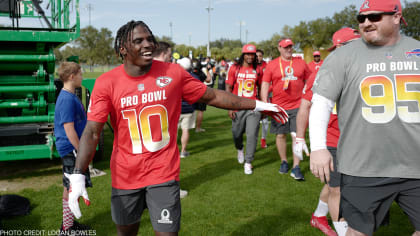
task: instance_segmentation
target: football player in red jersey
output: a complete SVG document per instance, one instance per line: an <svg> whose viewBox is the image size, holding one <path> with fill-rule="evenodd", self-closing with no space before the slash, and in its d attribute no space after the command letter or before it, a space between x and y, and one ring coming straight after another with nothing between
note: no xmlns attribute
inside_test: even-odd
<svg viewBox="0 0 420 236"><path fill-rule="evenodd" d="M226 91L241 97L257 100L262 76L262 68L258 66L256 55L256 49L255 45L247 44L242 47L242 54L239 60L239 62L230 67L226 81ZM240 164L244 164L244 173L248 175L253 173L252 164L257 144L259 128L259 122L261 118L261 113L248 110L243 110L239 111L233 110L229 110L228 114L232 121L232 132L234 143L238 153L237 159ZM244 156L243 134L246 133L246 152Z"/></svg>
<svg viewBox="0 0 420 236"><path fill-rule="evenodd" d="M289 167L287 159L287 153L286 136L289 132L292 137L292 146L295 142L296 132L296 116L300 103L303 88L311 73L306 63L301 58L293 57L293 43L290 38L281 39L278 45L278 49L281 55L269 63L264 71L263 80L261 87L261 99L266 102L268 101L268 95L270 84L272 82L273 92L272 103L276 104L284 108L287 112L289 116L289 120L286 124L282 124L272 120L270 132L276 134L276 145L281 161L281 165L279 171L282 174L288 173ZM305 180L299 166L300 160L297 156L293 155L293 167L290 175L296 180Z"/></svg>
<svg viewBox="0 0 420 236"><path fill-rule="evenodd" d="M269 122L268 117L264 116L262 116L262 118L260 122L261 124L261 148L267 148L266 139L268 131L269 126ZM264 61L264 54L263 50L259 49L257 49L256 53L257 57L257 61L260 68L261 66L263 73L267 65L267 62ZM270 101L271 100L267 101L270 102Z"/></svg>
<svg viewBox="0 0 420 236"><path fill-rule="evenodd" d="M177 64L167 63L153 60L153 53L157 45L156 39L147 25L141 21L130 21L118 30L114 48L123 60L123 64L101 75L96 81L92 94L88 112L88 121L80 142L80 147L74 171L70 178L71 191L69 198L69 205L76 218L82 217L77 200L82 196L88 203L88 197L84 183L84 177L81 173L86 169L94 154L102 130L109 114L114 133L114 142L110 165L112 182L111 205L111 214L117 228L118 235L137 235L143 210L148 208L152 224L156 235L177 235L180 227L181 211L179 192L179 180L180 160L177 142L177 125L181 111L181 100L183 99L191 103L198 101L224 109L243 109L267 112L280 122L287 122L287 114L279 106L240 97L221 91L211 89L192 76Z"/></svg>
<svg viewBox="0 0 420 236"><path fill-rule="evenodd" d="M319 71L313 85L313 94L309 120L309 129L311 147L310 162L311 172L322 181L330 182L330 171L336 167L341 174L340 191L340 215L346 219L349 225L346 235L372 235L387 217L391 205L395 201L409 218L416 232L412 235L420 235L420 163L419 159L420 145L420 114L418 105L420 100L419 88L413 89L411 85L420 83L420 74L418 69L410 66L396 68L396 65L412 65L420 63L420 58L407 58L406 53L420 47L420 41L401 34L401 23L406 23L403 16L400 0L365 0L361 6L357 17L361 38L341 47L328 56ZM333 164L333 159L327 148L328 138L326 134L330 114L336 104L340 134L337 150L337 165Z"/></svg>
<svg viewBox="0 0 420 236"><path fill-rule="evenodd" d="M332 236L337 235L328 223L327 215L329 211L336 230L339 236L345 235L347 224L343 219L339 219L340 181L341 177L336 168L331 173L331 177L329 183L324 185L323 189L321 191L318 205L310 221L311 225L319 229L327 235ZM296 142L294 150L295 155L302 157L302 151L304 150L307 156L309 154L305 139L305 135L309 117L309 113L311 106L312 92L312 88L316 73L313 73L307 83L302 98L297 117L297 133ZM336 158L337 146L340 132L339 130L336 109L330 116L327 133L327 146L329 151L333 157L336 166ZM327 50L331 51L344 45L356 39L360 38L360 36L356 30L349 28L343 28L334 33L333 38L333 46Z"/></svg>
<svg viewBox="0 0 420 236"><path fill-rule="evenodd" d="M323 62L322 58L321 60L321 55L320 51L315 51L313 54L313 56L314 60L309 63L308 66L310 70L314 73L318 72L318 71L321 66Z"/></svg>

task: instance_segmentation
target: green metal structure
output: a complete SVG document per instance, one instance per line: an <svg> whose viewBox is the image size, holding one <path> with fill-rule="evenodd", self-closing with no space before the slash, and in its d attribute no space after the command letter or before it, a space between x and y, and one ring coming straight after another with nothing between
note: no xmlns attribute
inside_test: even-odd
<svg viewBox="0 0 420 236"><path fill-rule="evenodd" d="M79 0L8 0L0 2L0 117L0 161L47 158L52 158L58 155L54 149L54 138L53 134L55 102L58 94L58 82L54 79L55 61L54 49L79 37L80 33Z"/></svg>

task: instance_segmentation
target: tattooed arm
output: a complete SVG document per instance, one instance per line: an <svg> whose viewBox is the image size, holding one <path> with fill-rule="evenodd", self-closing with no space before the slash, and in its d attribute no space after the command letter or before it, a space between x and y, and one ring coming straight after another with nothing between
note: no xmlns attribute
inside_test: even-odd
<svg viewBox="0 0 420 236"><path fill-rule="evenodd" d="M255 109L256 104L255 100L244 98L239 97L231 93L225 92L227 91L218 90L210 89L212 88L207 88L206 92L204 94L198 101L199 102L206 103L209 105L224 109L237 110L251 110Z"/></svg>

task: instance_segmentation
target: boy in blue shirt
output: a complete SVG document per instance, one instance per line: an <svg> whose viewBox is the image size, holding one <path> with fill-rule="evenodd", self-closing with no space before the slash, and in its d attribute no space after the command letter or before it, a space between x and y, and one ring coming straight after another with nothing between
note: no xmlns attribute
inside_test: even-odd
<svg viewBox="0 0 420 236"><path fill-rule="evenodd" d="M70 183L67 174L72 174L75 165L80 138L85 127L87 120L86 113L82 104L75 93L76 88L80 88L82 80L82 72L79 64L72 62L63 62L58 69L58 73L60 80L64 83L56 102L54 125L54 131L56 139L56 148L62 160L63 166L63 220L59 235L67 235L66 233L73 231L81 232L79 231L90 229L88 226L80 224L74 220L74 216L71 211L68 205L68 200ZM89 173L89 169L84 174L86 177L86 186L92 187Z"/></svg>

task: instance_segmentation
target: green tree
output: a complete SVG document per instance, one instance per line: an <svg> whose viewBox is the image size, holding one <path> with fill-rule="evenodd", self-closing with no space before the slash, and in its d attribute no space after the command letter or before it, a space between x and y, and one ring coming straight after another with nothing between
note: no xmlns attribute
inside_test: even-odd
<svg viewBox="0 0 420 236"><path fill-rule="evenodd" d="M420 2L413 2L409 3L405 1L404 0L405 6L403 10L403 15L408 25L407 26L403 25L402 25L401 29L404 34L408 36L412 37L418 40L420 40Z"/></svg>
<svg viewBox="0 0 420 236"><path fill-rule="evenodd" d="M237 48L237 47L241 48L242 46L240 40L233 40L222 38L221 39L211 42L210 43L210 47L212 48L216 47L221 49L226 47L231 48Z"/></svg>
<svg viewBox="0 0 420 236"><path fill-rule="evenodd" d="M331 37L334 32L332 32L333 24L332 20L329 18L320 18L309 22L308 27L311 35L310 40L310 44L305 46L309 46L317 50L322 47L325 47L330 44L331 40Z"/></svg>
<svg viewBox="0 0 420 236"><path fill-rule="evenodd" d="M292 38L295 45L294 48L303 50L302 49L308 46L312 47L313 42L312 41L312 33L311 35L309 24L303 21L301 21L298 26L294 27L292 33L291 38Z"/></svg>
<svg viewBox="0 0 420 236"><path fill-rule="evenodd" d="M71 44L67 44L59 48L54 49L54 51L56 58L56 62L60 62L64 61L71 56L80 56L80 49L75 47L72 47Z"/></svg>
<svg viewBox="0 0 420 236"><path fill-rule="evenodd" d="M169 36L162 36L160 37L155 35L156 40L159 42L161 41L166 42L171 45L171 46L173 49L175 45L176 45Z"/></svg>
<svg viewBox="0 0 420 236"><path fill-rule="evenodd" d="M279 40L282 36L280 34L276 33L270 38L272 39L264 40L257 44L257 48L263 50L264 52L264 57L275 58L279 56L280 55L278 49L277 50ZM285 30L286 27L282 29Z"/></svg>
<svg viewBox="0 0 420 236"><path fill-rule="evenodd" d="M75 40L80 50L80 61L85 63L89 65L92 72L92 66L96 64L109 64L113 61L116 61L113 57L114 52L112 43L114 39L110 30L105 28L99 30L91 26L89 26L80 30L80 37Z"/></svg>
<svg viewBox="0 0 420 236"><path fill-rule="evenodd" d="M101 28L99 32L98 33L98 39L99 39L96 44L95 51L96 51L95 55L95 59L97 64L108 65L112 64L117 61L117 55L116 55L114 50L113 45L114 38L112 37L112 33L109 29L105 28Z"/></svg>
<svg viewBox="0 0 420 236"><path fill-rule="evenodd" d="M212 57L213 58L217 60L221 60L222 58L229 59L233 59L240 56L242 47L240 40L232 40L224 38L214 41L210 42L211 51Z"/></svg>
<svg viewBox="0 0 420 236"><path fill-rule="evenodd" d="M95 52L96 43L98 42L98 35L99 33L97 29L91 26L86 27L80 30L80 36L76 41L76 42L81 50L80 59L80 61L89 65L90 67L91 72L92 70L92 66L97 63L97 59L101 60L100 59L96 57Z"/></svg>
<svg viewBox="0 0 420 236"><path fill-rule="evenodd" d="M350 5L346 7L341 11L333 15L332 20L333 25L331 29L330 29L333 33L339 29L343 27L350 27L354 29L358 29L358 23L356 19L358 12L355 5Z"/></svg>
<svg viewBox="0 0 420 236"><path fill-rule="evenodd" d="M193 56L193 57L197 58L198 57L206 57L207 53L207 47L203 45L204 46L198 46L196 50L194 51Z"/></svg>
<svg viewBox="0 0 420 236"><path fill-rule="evenodd" d="M189 55L189 53L190 49L193 53L195 51L194 47L185 45L186 44L182 44L178 45L175 45L173 49L175 50L172 50L178 52L181 56L186 57L190 56Z"/></svg>
<svg viewBox="0 0 420 236"><path fill-rule="evenodd" d="M356 20L357 11L355 5L349 5L339 12L334 14L331 18L327 17L323 18L319 18L308 22L302 21L296 26L292 27L288 26L284 26L281 33L282 36L292 38L295 44L295 49L302 52L305 48L309 48L318 49L324 47L329 47L331 44L331 38L334 32L343 27L348 27L357 28L358 24ZM278 54L275 51L272 50L268 51L274 55Z"/></svg>
<svg viewBox="0 0 420 236"><path fill-rule="evenodd" d="M59 48L55 48L54 51L55 58L55 62L58 63L62 61L63 61L63 56Z"/></svg>

